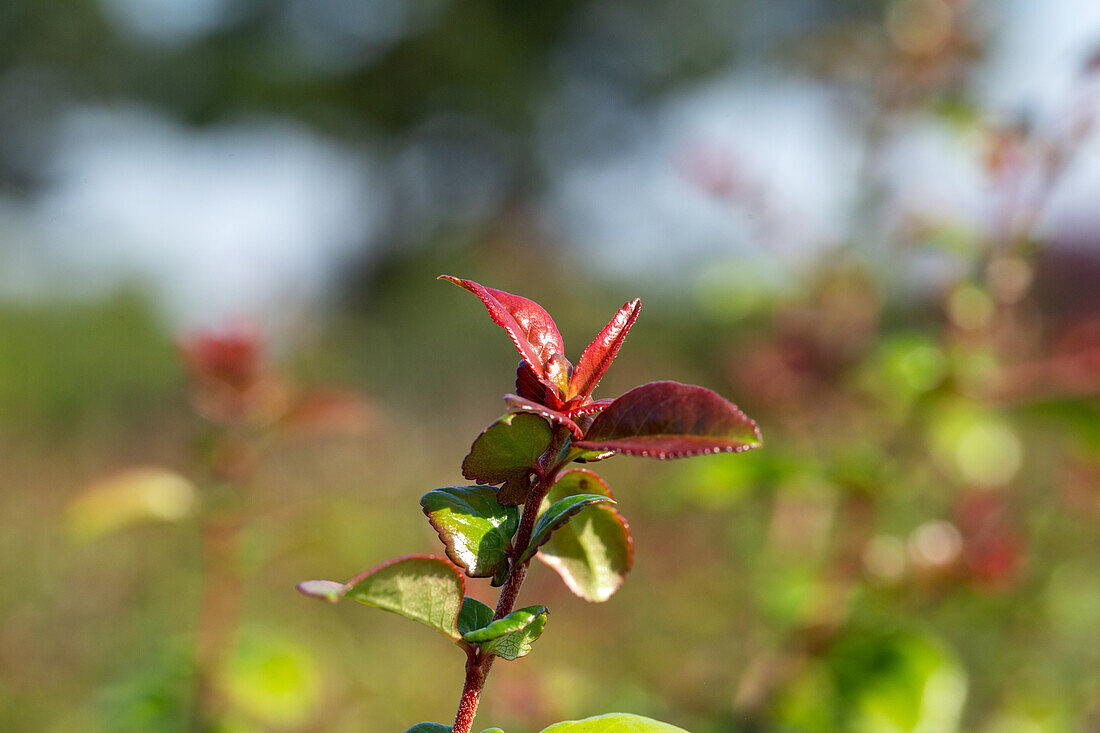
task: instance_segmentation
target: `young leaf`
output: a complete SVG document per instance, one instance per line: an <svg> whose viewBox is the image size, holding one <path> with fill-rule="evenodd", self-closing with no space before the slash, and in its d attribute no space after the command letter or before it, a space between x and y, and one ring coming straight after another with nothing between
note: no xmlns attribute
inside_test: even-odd
<svg viewBox="0 0 1100 733"><path fill-rule="evenodd" d="M454 641L461 639L457 626L457 621L464 597L464 582L458 569L442 558L425 555L408 555L385 562L366 571L343 584L332 581L305 581L297 587L303 594L333 602L347 597L370 606L395 613L433 628Z"/></svg>
<svg viewBox="0 0 1100 733"><path fill-rule="evenodd" d="M623 305L612 319L583 352L571 378L567 394L568 399L590 395L615 358L627 334L636 320L640 309L640 299L635 299Z"/></svg>
<svg viewBox="0 0 1100 733"><path fill-rule="evenodd" d="M609 599L622 584L633 563L633 543L627 522L612 505L601 504L586 507L566 525L556 531L538 551L538 559L555 570L574 594L590 602L603 602ZM598 475L582 469L576 469L562 474L551 490L548 498L554 502L565 496L580 494L603 494L611 497L611 491Z"/></svg>
<svg viewBox="0 0 1100 733"><path fill-rule="evenodd" d="M463 635L483 628L491 623L494 615L494 610L482 602L470 597L465 597L457 622L458 632Z"/></svg>
<svg viewBox="0 0 1100 733"><path fill-rule="evenodd" d="M580 720L560 722L544 729L541 733L688 733L684 729L641 716L619 713L614 713Z"/></svg>
<svg viewBox="0 0 1100 733"><path fill-rule="evenodd" d="M522 563L531 558L540 546L548 540L553 532L569 522L569 520L586 507L594 504L615 502L610 496L594 494L580 494L565 497L553 503L538 519L532 532L531 540L518 561Z"/></svg>
<svg viewBox="0 0 1100 733"><path fill-rule="evenodd" d="M761 446L761 437L756 423L744 415L737 407L709 389L667 381L661 381L640 386L621 396L599 414L576 447L584 450L607 451L666 459L721 452L740 452Z"/></svg>
<svg viewBox="0 0 1100 733"><path fill-rule="evenodd" d="M543 377L539 376L526 360L520 360L518 367L515 386L517 395L554 410L560 410L564 404L559 393L558 387Z"/></svg>
<svg viewBox="0 0 1100 733"><path fill-rule="evenodd" d="M496 655L510 661L526 655L530 652L534 642L540 637L547 621L548 609L544 606L530 606L512 612L503 618L493 622L482 628L463 634L463 639L479 646L482 651Z"/></svg>
<svg viewBox="0 0 1100 733"><path fill-rule="evenodd" d="M555 422L569 428L578 440L582 437L581 428L568 416L558 411L526 398L512 394L505 394L504 398L508 411L521 412L527 412L538 415L551 422Z"/></svg>
<svg viewBox="0 0 1100 733"><path fill-rule="evenodd" d="M517 506L523 503L530 487L529 477L538 470L538 460L550 445L552 434L551 427L545 419L533 414L524 413L506 415L488 427L474 442L462 465L463 476L468 479L491 485L504 483L497 495L497 502L507 506Z"/></svg>
<svg viewBox="0 0 1100 733"><path fill-rule="evenodd" d="M471 577L493 577L507 562L507 549L518 525L519 513L517 507L506 507L499 504L496 498L497 490L491 486L448 487L434 490L424 495L421 500L422 509L444 544L447 556Z"/></svg>
<svg viewBox="0 0 1100 733"><path fill-rule="evenodd" d="M477 296L487 308L492 320L507 331L518 350L539 376L547 376L546 365L555 354L564 355L564 343L555 323L546 311L534 301L499 290L488 288L472 281L441 275L438 279L446 280L467 290Z"/></svg>

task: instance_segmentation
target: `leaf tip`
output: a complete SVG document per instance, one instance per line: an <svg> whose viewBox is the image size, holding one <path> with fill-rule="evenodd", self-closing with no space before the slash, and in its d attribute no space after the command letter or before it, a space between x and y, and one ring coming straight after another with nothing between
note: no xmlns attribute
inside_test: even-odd
<svg viewBox="0 0 1100 733"><path fill-rule="evenodd" d="M326 601L334 604L340 601L347 590L347 586L345 584L329 580L308 580L302 582L297 585L297 590L304 595Z"/></svg>

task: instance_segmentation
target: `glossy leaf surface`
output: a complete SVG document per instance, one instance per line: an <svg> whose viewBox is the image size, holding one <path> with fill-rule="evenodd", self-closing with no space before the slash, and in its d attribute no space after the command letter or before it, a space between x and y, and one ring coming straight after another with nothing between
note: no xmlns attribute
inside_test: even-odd
<svg viewBox="0 0 1100 733"><path fill-rule="evenodd" d="M688 733L684 729L665 723L641 716L619 713L614 713L580 720L560 722L544 729L541 733Z"/></svg>
<svg viewBox="0 0 1100 733"><path fill-rule="evenodd" d="M640 308L640 299L635 299L623 305L611 320L583 352L570 380L567 397L571 398L590 395L604 375L616 356L629 331L636 321Z"/></svg>
<svg viewBox="0 0 1100 733"><path fill-rule="evenodd" d="M459 633L463 635L483 628L492 622L494 614L494 609L474 598L467 597L463 599L463 604L458 618L457 625Z"/></svg>
<svg viewBox="0 0 1100 733"><path fill-rule="evenodd" d="M576 515L587 506L604 503L615 503L609 495L591 494L578 494L564 497L554 502L538 519L533 530L530 543L517 562L522 563L534 556L539 547L548 540L554 532L565 525Z"/></svg>
<svg viewBox="0 0 1100 733"><path fill-rule="evenodd" d="M628 524L614 507L606 504L587 506L566 525L555 531L538 552L537 558L554 569L574 594L590 602L602 602L608 600L622 584L633 563L633 544ZM600 494L611 496L610 490L600 477L589 471L578 469L563 473L552 488L548 498L554 502L565 496L580 494Z"/></svg>
<svg viewBox="0 0 1100 733"><path fill-rule="evenodd" d="M611 450L619 453L667 459L721 452L740 452L761 446L761 437L755 422L744 415L736 406L709 389L670 381L661 381L640 386L621 396L596 417L582 441L576 443L577 448L589 450Z"/></svg>
<svg viewBox="0 0 1100 733"><path fill-rule="evenodd" d="M475 282L450 276L440 276L439 279L446 280L467 290L479 298L486 307L493 321L505 329L521 354L530 364L538 375L548 377L546 366L555 354L564 355L564 343L555 323L546 311L534 301L499 290L483 286Z"/></svg>
<svg viewBox="0 0 1100 733"><path fill-rule="evenodd" d="M497 495L497 502L507 506L517 506L523 503L530 485L529 477L538 467L538 459L550 445L552 434L550 424L539 416L527 413L508 414L491 425L476 439L462 465L463 475L468 479L491 485L503 484Z"/></svg>
<svg viewBox="0 0 1100 733"><path fill-rule="evenodd" d="M448 487L434 490L424 495L421 500L422 509L443 543L448 557L471 577L493 577L507 562L506 551L518 525L519 513L518 508L502 506L497 501L497 490L491 486L476 485L461 487Z"/></svg>
<svg viewBox="0 0 1100 733"><path fill-rule="evenodd" d="M512 612L503 618L492 622L483 628L464 634L463 639L476 645L485 652L494 654L508 660L513 660L526 655L530 652L534 642L540 637L545 627L549 610L544 606L529 606Z"/></svg>
<svg viewBox="0 0 1100 733"><path fill-rule="evenodd" d="M443 558L425 555L409 555L379 564L341 585L332 581L307 581L299 584L298 589L304 594L331 602L336 602L344 597L409 618L436 630L455 641L461 638L456 624L464 597L464 584L460 571Z"/></svg>

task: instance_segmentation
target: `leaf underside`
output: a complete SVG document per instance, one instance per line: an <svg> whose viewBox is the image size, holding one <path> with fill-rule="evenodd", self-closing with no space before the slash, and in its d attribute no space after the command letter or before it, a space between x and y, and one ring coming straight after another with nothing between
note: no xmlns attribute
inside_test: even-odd
<svg viewBox="0 0 1100 733"><path fill-rule="evenodd" d="M523 503L530 487L530 478L538 469L538 460L550 445L552 434L549 423L537 415L527 413L507 414L488 427L474 442L462 465L463 477L487 485L503 484L496 495L498 503L508 506L517 506Z"/></svg>
<svg viewBox="0 0 1100 733"><path fill-rule="evenodd" d="M567 524L553 533L550 538L538 551L538 559L555 570L574 594L590 602L605 602L620 588L633 564L633 544L628 523L613 506L605 504L587 506ZM580 494L604 494L611 497L611 491L598 475L582 469L576 469L562 474L551 490L548 498L554 502L565 496Z"/></svg>
<svg viewBox="0 0 1100 733"><path fill-rule="evenodd" d="M709 389L670 381L661 381L640 386L619 397L598 415L582 440L574 444L578 449L594 451L614 451L618 453L667 459L722 452L740 452L761 446L761 437L756 423L744 415L736 406Z"/></svg>
<svg viewBox="0 0 1100 733"><path fill-rule="evenodd" d="M448 557L471 577L492 577L507 565L507 550L518 525L519 515L517 508L501 506L497 500L497 489L491 486L476 485L461 487L447 487L430 491L421 498L422 509L443 543Z"/></svg>
<svg viewBox="0 0 1100 733"><path fill-rule="evenodd" d="M684 729L662 722L636 715L620 713L613 713L575 721L566 721L558 723L544 729L541 733L689 733Z"/></svg>
<svg viewBox="0 0 1100 733"><path fill-rule="evenodd" d="M531 539L526 549L517 562L521 564L531 558L542 544L548 541L554 532L564 526L576 515L586 507L594 504L609 503L615 503L609 495L593 494L577 494L563 497L552 504L538 519L532 532Z"/></svg>
<svg viewBox="0 0 1100 733"><path fill-rule="evenodd" d="M533 644L541 635L545 627L549 610L544 606L528 606L514 611L503 618L492 622L484 627L463 634L463 639L478 646L483 652L490 653L510 661L526 655L531 651Z"/></svg>
<svg viewBox="0 0 1100 733"><path fill-rule="evenodd" d="M343 584L332 581L306 581L298 586L299 591L307 595L334 602L346 597L364 604L395 613L432 628L455 641L461 638L457 626L457 621L464 597L464 583L460 571L445 559L426 555L409 555L383 563L368 570Z"/></svg>

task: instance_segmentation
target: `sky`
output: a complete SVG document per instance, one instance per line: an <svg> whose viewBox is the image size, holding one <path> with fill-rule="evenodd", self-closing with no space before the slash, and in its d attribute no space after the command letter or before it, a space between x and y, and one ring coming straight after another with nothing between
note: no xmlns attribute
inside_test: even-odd
<svg viewBox="0 0 1100 733"><path fill-rule="evenodd" d="M396 224L429 230L439 220L475 220L507 197L507 172L490 145L467 144L433 134L430 122L394 150L368 140L353 148L281 119L251 119L194 130L137 105L106 108L72 108L55 130L46 186L29 202L0 201L0 297L38 298L64 281L67 294L95 294L131 281L145 284L176 329L241 319L277 322L325 300L333 274L352 258L368 257ZM846 237L858 202L861 134L846 111L844 92L823 83L774 69L739 68L666 97L655 112L617 99L595 81L578 83L558 106L539 112L537 151L550 177L536 204L548 231L616 277L703 276L716 260L798 262ZM998 4L991 53L978 72L974 93L993 118L1013 119L1024 111L1041 129L1059 130L1078 93L1081 64L1100 44L1100 4L1092 0L1012 0ZM978 159L981 149L940 119L920 118L904 122L881 157L881 175L907 211L977 226L989 215L989 190ZM233 6L221 0L186 3L104 0L116 21L153 42L180 42L217 26ZM1089 143L1051 201L1042 225L1047 232L1100 227L1094 192L1100 189L1100 138ZM379 48L429 18L445 4L440 0L407 6L381 2L373 47ZM753 204L737 206L702 192L689 174L729 175L719 164L728 164ZM337 12L343 0L325 0Z"/></svg>

